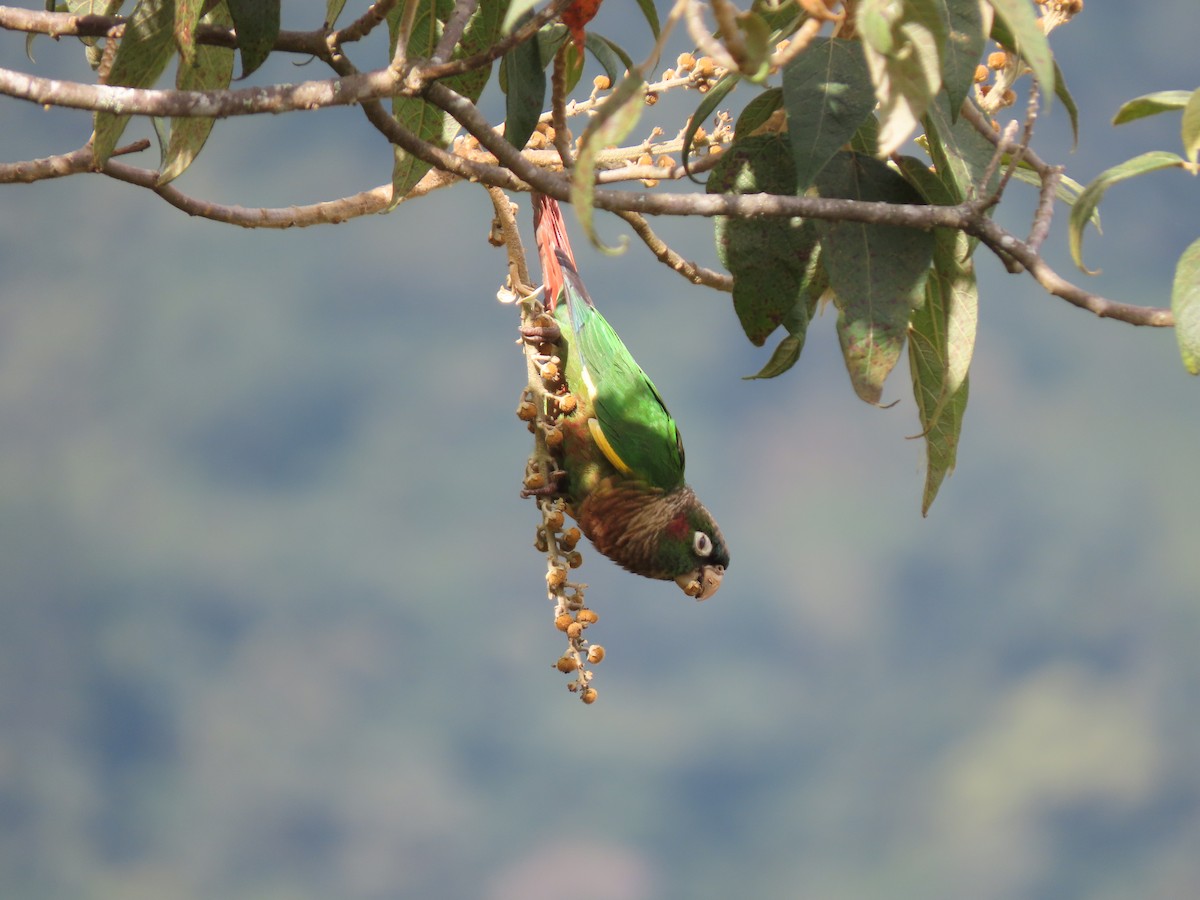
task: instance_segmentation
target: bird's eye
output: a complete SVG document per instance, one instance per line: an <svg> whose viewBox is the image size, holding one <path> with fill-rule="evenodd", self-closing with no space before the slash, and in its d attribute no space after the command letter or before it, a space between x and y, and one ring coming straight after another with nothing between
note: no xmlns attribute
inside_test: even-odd
<svg viewBox="0 0 1200 900"><path fill-rule="evenodd" d="M693 548L696 555L702 557L707 557L713 552L713 544L709 535L701 531L694 532Z"/></svg>

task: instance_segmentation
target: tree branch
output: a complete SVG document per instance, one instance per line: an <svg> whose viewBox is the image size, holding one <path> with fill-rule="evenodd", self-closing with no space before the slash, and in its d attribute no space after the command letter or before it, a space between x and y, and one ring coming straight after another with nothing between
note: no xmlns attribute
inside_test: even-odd
<svg viewBox="0 0 1200 900"><path fill-rule="evenodd" d="M10 163L0 164L0 183L27 183L79 174L90 170L94 159L91 144L72 152L38 159ZM151 145L148 140L142 139L113 151L113 157L143 151Z"/></svg>

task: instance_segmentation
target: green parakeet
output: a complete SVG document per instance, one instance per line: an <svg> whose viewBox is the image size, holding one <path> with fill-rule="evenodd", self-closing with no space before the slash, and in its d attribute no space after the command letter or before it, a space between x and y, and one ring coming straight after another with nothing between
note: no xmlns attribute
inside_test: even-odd
<svg viewBox="0 0 1200 900"><path fill-rule="evenodd" d="M652 579L675 580L687 594L704 600L718 591L730 557L718 525L684 480L684 449L678 430L659 393L594 304L579 278L557 200L534 194L535 231L543 273L546 305L560 327L559 352L567 385L578 405L563 420L563 468L567 474L564 488L568 510L597 550L629 571Z"/></svg>

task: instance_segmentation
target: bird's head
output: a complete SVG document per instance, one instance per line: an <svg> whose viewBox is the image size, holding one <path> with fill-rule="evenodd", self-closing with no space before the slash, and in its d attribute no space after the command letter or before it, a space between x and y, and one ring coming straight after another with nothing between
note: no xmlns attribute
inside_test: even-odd
<svg viewBox="0 0 1200 900"><path fill-rule="evenodd" d="M704 600L714 595L721 585L725 570L729 564L729 553L719 527L705 508L697 502L694 506L675 518L664 534L664 544L670 544L661 551L673 560L672 568L676 573L672 578L686 594L699 600Z"/></svg>

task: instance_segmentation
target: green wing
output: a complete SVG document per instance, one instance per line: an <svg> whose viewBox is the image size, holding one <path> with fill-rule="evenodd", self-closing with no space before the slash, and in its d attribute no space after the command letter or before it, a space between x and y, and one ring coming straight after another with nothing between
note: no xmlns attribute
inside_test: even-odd
<svg viewBox="0 0 1200 900"><path fill-rule="evenodd" d="M618 470L665 490L671 490L681 485L684 479L684 450L676 425L656 388L632 357L615 331L595 308L576 272L564 263L564 293L573 337L569 351L576 354L584 389L587 393L594 417L590 425L594 439L609 460Z"/></svg>

